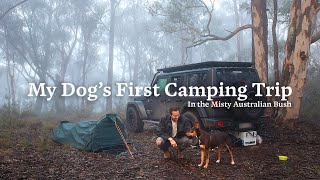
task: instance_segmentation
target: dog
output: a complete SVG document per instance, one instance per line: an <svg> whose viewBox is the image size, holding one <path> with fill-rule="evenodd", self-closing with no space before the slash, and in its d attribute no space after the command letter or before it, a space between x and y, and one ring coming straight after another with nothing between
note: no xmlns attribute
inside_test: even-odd
<svg viewBox="0 0 320 180"><path fill-rule="evenodd" d="M220 163L221 157L221 149L224 145L226 147L230 155L231 159L231 164L234 165L235 163L233 154L230 148L232 141L231 137L226 133L222 132L211 132L209 133L204 130L200 128L200 124L198 123L194 123L193 127L187 132L187 136L195 137L195 136L199 138L199 141L201 153L201 163L197 166L201 167L204 165L204 169L205 168L208 168L209 160L210 149L212 149L216 147L218 147L218 158L216 162L216 163ZM205 166L204 161L206 155L206 161Z"/></svg>

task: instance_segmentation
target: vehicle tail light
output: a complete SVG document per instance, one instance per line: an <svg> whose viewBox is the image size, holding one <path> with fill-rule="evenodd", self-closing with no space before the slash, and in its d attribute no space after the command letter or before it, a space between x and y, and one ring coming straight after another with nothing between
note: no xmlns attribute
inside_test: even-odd
<svg viewBox="0 0 320 180"><path fill-rule="evenodd" d="M223 127L224 125L223 121L218 121L217 124L218 127Z"/></svg>

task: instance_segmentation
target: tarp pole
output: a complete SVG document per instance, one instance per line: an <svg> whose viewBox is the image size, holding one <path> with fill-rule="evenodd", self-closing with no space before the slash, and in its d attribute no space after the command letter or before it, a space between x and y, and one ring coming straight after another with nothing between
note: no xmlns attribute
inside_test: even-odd
<svg viewBox="0 0 320 180"><path fill-rule="evenodd" d="M124 137L120 128L117 124L115 120L115 124L116 128L120 135L123 141L126 146L126 147L128 150L132 158L133 160L134 158L132 152L131 152L129 147Z"/></svg>

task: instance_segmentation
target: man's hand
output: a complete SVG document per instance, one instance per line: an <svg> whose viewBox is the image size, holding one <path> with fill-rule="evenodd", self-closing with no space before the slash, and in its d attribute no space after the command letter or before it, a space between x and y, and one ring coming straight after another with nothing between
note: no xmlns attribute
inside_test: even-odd
<svg viewBox="0 0 320 180"><path fill-rule="evenodd" d="M172 138L171 137L169 138L168 139L172 147L177 147L177 145L176 141Z"/></svg>

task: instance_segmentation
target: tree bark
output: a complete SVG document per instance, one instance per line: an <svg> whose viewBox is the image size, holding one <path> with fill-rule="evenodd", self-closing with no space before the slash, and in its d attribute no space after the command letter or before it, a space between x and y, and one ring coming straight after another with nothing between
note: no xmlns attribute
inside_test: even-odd
<svg viewBox="0 0 320 180"><path fill-rule="evenodd" d="M277 31L276 27L277 23L277 17L278 9L277 0L273 0L273 14L272 31L273 44L274 56L274 86L278 85L276 83L280 81L279 74L279 69L278 48L277 35ZM273 108L272 109L272 117L277 117L279 109L280 108L275 107ZM278 101L279 99L279 98L275 96L274 95L272 99L275 101Z"/></svg>
<svg viewBox="0 0 320 180"><path fill-rule="evenodd" d="M286 47L286 54L284 64L284 68L282 74L282 85L287 85L292 88L292 95L288 97L288 101L292 103L292 107L284 108L281 118L282 123L292 128L294 127L299 117L301 108L301 103L304 91L305 84L307 76L307 67L309 59L310 54L311 34L311 29L314 22L314 17L316 14L317 0L297 0L292 2L290 17L290 23L287 42Z"/></svg>
<svg viewBox="0 0 320 180"><path fill-rule="evenodd" d="M282 85L286 86L290 83L289 82L291 76L290 74L292 67L293 69L292 61L291 57L293 53L295 47L296 37L297 26L299 23L300 15L301 1L299 0L294 0L291 5L290 12L289 23L287 39L285 49L285 57L283 65L282 72L281 81Z"/></svg>
<svg viewBox="0 0 320 180"><path fill-rule="evenodd" d="M253 27L252 29L253 37L254 53L255 65L259 75L261 82L268 84L267 63L268 59L267 34L267 27L266 10L266 1L260 0L252 0L252 10L252 23Z"/></svg>
<svg viewBox="0 0 320 180"><path fill-rule="evenodd" d="M273 41L274 59L274 70L275 84L277 81L278 83L280 79L279 76L279 68L278 51L278 46L276 30L277 21L277 17L278 9L277 0L273 0L273 15L272 32Z"/></svg>

